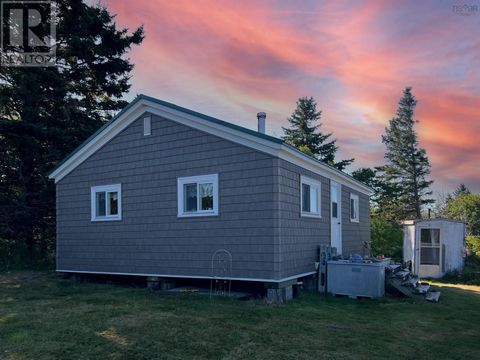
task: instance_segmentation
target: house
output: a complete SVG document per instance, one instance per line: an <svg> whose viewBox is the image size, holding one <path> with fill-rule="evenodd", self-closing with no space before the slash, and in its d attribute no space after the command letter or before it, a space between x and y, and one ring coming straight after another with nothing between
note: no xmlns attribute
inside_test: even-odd
<svg viewBox="0 0 480 360"><path fill-rule="evenodd" d="M277 287L316 273L315 265L320 244L332 244L344 256L364 252L364 242L370 241L369 196L371 189L348 175L297 150L277 138L265 134L265 113L258 113L259 131L254 131L141 94L114 118L93 135L53 170L49 177L55 179L57 208L57 272L134 275L167 278L189 278L210 279L214 276L234 280L263 282L268 286Z"/></svg>
<svg viewBox="0 0 480 360"><path fill-rule="evenodd" d="M441 218L434 218L436 219L412 220L404 221L403 257L405 262L411 261L412 267L412 272L420 277L425 277L438 278L443 276L447 271L458 270L463 269L465 250L465 223L457 221Z"/></svg>

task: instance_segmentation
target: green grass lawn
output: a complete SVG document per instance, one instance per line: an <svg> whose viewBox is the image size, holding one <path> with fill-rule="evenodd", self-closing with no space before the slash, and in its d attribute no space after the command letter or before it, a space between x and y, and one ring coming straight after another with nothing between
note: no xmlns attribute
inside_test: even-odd
<svg viewBox="0 0 480 360"><path fill-rule="evenodd" d="M359 301L314 294L304 294L287 305L279 306L268 305L261 301L242 301L195 294L164 294L143 288L86 282L78 283L58 278L54 273L38 272L0 273L0 359L237 359L480 359L480 287L470 286L455 288L443 283L441 302L437 304L413 302L391 298L378 301L364 300Z"/></svg>

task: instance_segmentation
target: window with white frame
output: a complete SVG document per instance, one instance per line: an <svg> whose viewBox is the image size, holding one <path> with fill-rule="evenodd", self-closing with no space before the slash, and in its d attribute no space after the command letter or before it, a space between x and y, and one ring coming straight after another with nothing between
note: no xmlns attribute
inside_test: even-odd
<svg viewBox="0 0 480 360"><path fill-rule="evenodd" d="M300 188L301 195L301 215L308 217L321 217L321 186L320 182L301 176L301 190Z"/></svg>
<svg viewBox="0 0 480 360"><path fill-rule="evenodd" d="M197 176L178 178L177 182L178 200L178 217L203 216L211 216L218 215L218 202L219 198L218 181L218 174L213 174L211 175L207 175Z"/></svg>
<svg viewBox="0 0 480 360"><path fill-rule="evenodd" d="M440 265L440 229L432 228L427 229L423 228L420 233L421 235L420 263L422 265Z"/></svg>
<svg viewBox="0 0 480 360"><path fill-rule="evenodd" d="M104 221L121 220L121 184L116 184L112 185L104 185L91 187L91 221Z"/></svg>
<svg viewBox="0 0 480 360"><path fill-rule="evenodd" d="M359 222L359 196L355 194L350 194L350 218L351 222Z"/></svg>

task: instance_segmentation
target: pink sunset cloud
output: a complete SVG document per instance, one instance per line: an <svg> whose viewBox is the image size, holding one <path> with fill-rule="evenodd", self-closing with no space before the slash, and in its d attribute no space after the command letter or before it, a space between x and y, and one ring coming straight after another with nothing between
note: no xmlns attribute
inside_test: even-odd
<svg viewBox="0 0 480 360"><path fill-rule="evenodd" d="M295 100L302 96L314 96L323 112L324 130L333 131L341 149L339 157L355 157L356 161L349 171L362 166L374 166L382 163L384 149L380 137L390 118L395 114L397 103L405 86L412 86L418 101L417 112L419 139L430 157L436 191L450 191L463 181L474 190L480 191L480 174L474 165L480 163L480 143L477 139L480 129L480 38L476 36L480 23L480 13L462 17L452 10L453 2L426 1L422 2L406 1L398 3L377 1L329 2L325 4L315 1L296 2L284 1L139 1L115 0L104 3L117 17L118 25L133 28L144 23L147 38L140 47L132 50L131 57L136 66L132 80L131 99L138 93L144 93L251 128L255 127L256 111L267 111L268 132L276 136L282 136L281 127L287 125L286 119L295 107Z"/></svg>

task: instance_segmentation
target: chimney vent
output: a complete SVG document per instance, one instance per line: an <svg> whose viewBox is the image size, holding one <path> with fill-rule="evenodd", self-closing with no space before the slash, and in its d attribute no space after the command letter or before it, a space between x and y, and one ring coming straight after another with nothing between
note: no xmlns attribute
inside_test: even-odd
<svg viewBox="0 0 480 360"><path fill-rule="evenodd" d="M264 112L259 112L257 113L258 125L258 132L264 134L265 134L266 128L266 113Z"/></svg>

